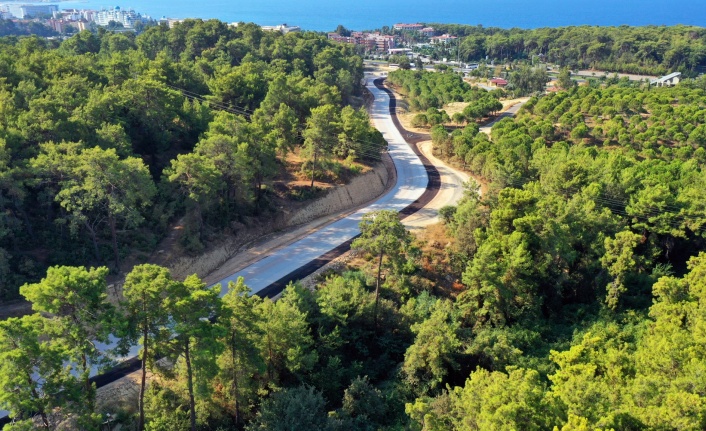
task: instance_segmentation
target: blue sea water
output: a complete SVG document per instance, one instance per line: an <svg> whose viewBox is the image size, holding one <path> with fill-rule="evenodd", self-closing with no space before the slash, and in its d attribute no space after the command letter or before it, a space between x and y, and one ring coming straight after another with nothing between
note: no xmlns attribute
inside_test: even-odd
<svg viewBox="0 0 706 431"><path fill-rule="evenodd" d="M373 29L399 22L438 22L489 26L530 28L575 25L665 25L686 24L702 26L706 25L706 0L565 0L312 0L74 0L60 3L61 8L74 7L92 9L111 8L116 6L132 9L157 19L163 16L173 18L215 18L228 22L254 22L261 25L275 25L285 23L299 26L306 30L331 31L339 24L355 30Z"/></svg>

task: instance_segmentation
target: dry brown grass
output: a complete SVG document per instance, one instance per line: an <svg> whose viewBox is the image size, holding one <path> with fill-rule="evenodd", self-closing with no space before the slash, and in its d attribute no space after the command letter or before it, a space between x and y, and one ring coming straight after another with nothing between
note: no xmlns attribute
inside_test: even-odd
<svg viewBox="0 0 706 431"><path fill-rule="evenodd" d="M454 238L449 235L445 225L442 223L438 223L426 227L416 233L417 243L422 253L421 263L422 277L428 280L437 289L438 293L443 295L454 296L465 288L460 280L460 274L454 275L450 264L449 251L453 249Z"/></svg>
<svg viewBox="0 0 706 431"><path fill-rule="evenodd" d="M398 112L397 116L403 128L409 131L417 133L425 134L429 133L429 128L418 128L411 125L412 118L418 113L416 112Z"/></svg>
<svg viewBox="0 0 706 431"><path fill-rule="evenodd" d="M451 117L457 113L461 113L470 103L471 102L452 102L446 105L442 108L446 111L450 118Z"/></svg>
<svg viewBox="0 0 706 431"><path fill-rule="evenodd" d="M519 98L511 99L501 100L502 105L503 103L503 109L499 112L503 112L515 105L522 102L529 100L529 98L527 97L521 97L523 98Z"/></svg>

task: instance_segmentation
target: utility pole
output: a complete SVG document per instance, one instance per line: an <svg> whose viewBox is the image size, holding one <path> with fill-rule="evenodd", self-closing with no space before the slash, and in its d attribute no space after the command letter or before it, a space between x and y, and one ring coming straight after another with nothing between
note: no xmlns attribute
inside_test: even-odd
<svg viewBox="0 0 706 431"><path fill-rule="evenodd" d="M457 40L457 66L460 67L460 37L458 37Z"/></svg>

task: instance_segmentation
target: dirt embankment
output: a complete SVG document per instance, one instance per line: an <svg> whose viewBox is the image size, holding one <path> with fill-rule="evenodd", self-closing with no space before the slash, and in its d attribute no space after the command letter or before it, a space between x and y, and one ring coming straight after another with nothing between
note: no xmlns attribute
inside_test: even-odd
<svg viewBox="0 0 706 431"><path fill-rule="evenodd" d="M389 163L380 163L366 173L353 179L349 184L333 188L324 196L311 202L292 213L281 216L269 223L241 229L237 234L224 239L222 243L209 251L197 257L180 257L167 265L175 278L180 279L195 273L209 283L214 283L238 271L253 261L284 245L291 243L312 230L337 219L362 205L371 201L384 193L395 174Z"/></svg>
<svg viewBox="0 0 706 431"><path fill-rule="evenodd" d="M313 202L292 215L288 223L289 226L299 225L310 221L316 218L358 206L363 203L370 201L380 195L388 183L389 177L388 172L384 165L380 164L370 171L360 176L353 179L350 183L345 186L334 188L325 196Z"/></svg>

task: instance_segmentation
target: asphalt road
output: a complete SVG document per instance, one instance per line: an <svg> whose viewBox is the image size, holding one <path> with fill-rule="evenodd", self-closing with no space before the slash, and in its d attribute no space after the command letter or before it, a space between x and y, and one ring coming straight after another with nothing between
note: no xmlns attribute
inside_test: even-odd
<svg viewBox="0 0 706 431"><path fill-rule="evenodd" d="M375 210L386 209L401 211L422 196L429 181L426 171L421 160L404 140L395 126L389 111L390 100L388 94L376 87L373 83L374 77L369 75L366 79L366 86L375 97L370 115L376 128L381 132L388 143L388 152L394 163L397 174L397 183L392 189L369 206L331 224L267 256L244 269L220 281L224 295L229 281L235 281L241 276L256 295L309 263L334 250L341 245L351 240L359 234L358 225L364 214Z"/></svg>
<svg viewBox="0 0 706 431"><path fill-rule="evenodd" d="M262 295L264 290L276 284L301 268L310 265L328 254L336 255L349 246L351 242L359 233L358 225L365 213L381 209L390 209L401 211L409 207L425 193L429 179L425 166L412 148L406 143L393 122L390 112L390 98L386 92L377 88L373 83L375 76L366 77L366 86L375 97L370 114L376 128L381 132L388 143L388 152L394 163L397 174L397 182L393 188L369 206L331 224L277 251L219 282L223 287L222 295L226 293L227 284L241 276L254 293ZM98 386L105 382L113 381L135 368L139 346L133 346L124 359L127 360L119 368L93 378ZM108 344L97 343L98 348L104 352L116 346L117 339ZM7 419L7 412L0 410L0 427Z"/></svg>
<svg viewBox="0 0 706 431"><path fill-rule="evenodd" d="M426 191L429 177L423 163L411 147L404 140L395 126L390 113L390 99L387 93L377 88L373 82L375 77L366 78L366 86L375 98L370 114L376 128L381 131L388 144L388 152L394 163L397 174L397 184L372 204L314 232L278 250L214 284L221 284L222 288L221 296L227 294L228 281L236 281L241 275L254 294L262 296L275 296L291 280L301 278L295 274L306 275L348 249L352 240L360 233L358 225L365 213L381 209L390 209L401 211L419 199ZM98 348L104 352L114 347L117 339L108 344L97 343ZM137 356L140 346L133 346L124 359ZM312 267L310 271L301 272Z"/></svg>
<svg viewBox="0 0 706 431"><path fill-rule="evenodd" d="M480 131L489 135L492 128L497 122L507 117L511 117L515 115L519 110L525 102L524 101L517 103L505 111L500 114L495 120L480 128Z"/></svg>
<svg viewBox="0 0 706 431"><path fill-rule="evenodd" d="M416 145L421 152L437 169L440 177L440 185L439 190L432 200L421 209L403 220L403 224L410 230L420 229L440 221L439 214L439 209L448 205L456 205L465 195L464 183L469 182L471 179L469 175L448 165L444 162L433 155L432 146L432 141L425 141Z"/></svg>

